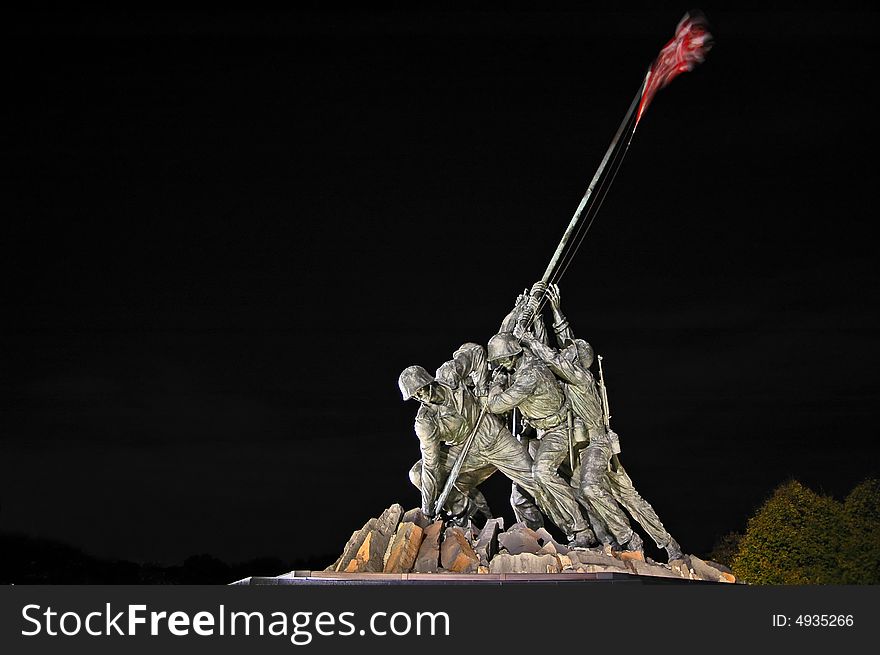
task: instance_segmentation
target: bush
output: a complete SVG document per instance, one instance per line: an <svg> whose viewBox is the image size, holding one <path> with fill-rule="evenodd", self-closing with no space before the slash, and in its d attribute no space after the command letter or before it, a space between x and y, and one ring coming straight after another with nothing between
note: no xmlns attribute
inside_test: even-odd
<svg viewBox="0 0 880 655"><path fill-rule="evenodd" d="M740 546L743 535L739 533L731 531L716 541L714 547L707 557L713 561L719 563L729 568L732 568L732 564Z"/></svg>
<svg viewBox="0 0 880 655"><path fill-rule="evenodd" d="M855 487L843 504L828 496L817 494L794 480L782 484L749 521L732 564L733 571L739 579L752 584L877 584L880 580L880 482L870 479Z"/></svg>
<svg viewBox="0 0 880 655"><path fill-rule="evenodd" d="M841 555L842 582L846 584L880 584L880 481L873 479L867 479L854 488L845 501L843 507L846 529Z"/></svg>

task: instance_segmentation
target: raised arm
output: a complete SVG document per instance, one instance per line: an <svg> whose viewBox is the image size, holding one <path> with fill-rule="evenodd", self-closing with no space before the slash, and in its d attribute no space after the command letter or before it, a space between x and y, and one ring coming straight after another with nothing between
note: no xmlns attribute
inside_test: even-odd
<svg viewBox="0 0 880 655"><path fill-rule="evenodd" d="M559 348L576 348L572 343L576 340L567 318L561 311L561 300L559 287L554 284L549 286L546 293L552 309L554 320L553 326ZM578 340L577 351L577 357L581 366L588 370L594 361L594 353L590 344L582 340Z"/></svg>
<svg viewBox="0 0 880 655"><path fill-rule="evenodd" d="M591 373L578 363L573 362L565 357L558 351L542 343L531 335L527 335L522 341L536 357L545 362L554 374L565 382L577 385L588 384L592 379Z"/></svg>
<svg viewBox="0 0 880 655"><path fill-rule="evenodd" d="M452 388L456 388L469 377L474 385L474 395L479 396L486 396L487 390L489 373L486 358L486 353L484 347L475 343L465 343L453 354L453 358L442 365L437 370L435 378L442 383Z"/></svg>
<svg viewBox="0 0 880 655"><path fill-rule="evenodd" d="M557 284L551 284L547 289L546 294L550 304L553 317L553 328L556 335L557 342L560 348L565 347L568 340L575 339L567 319L561 310L561 296L559 288Z"/></svg>
<svg viewBox="0 0 880 655"><path fill-rule="evenodd" d="M537 384L537 378L531 371L518 372L512 384L506 391L501 383L494 384L489 392L487 408L491 413L502 415L520 404L531 395Z"/></svg>
<svg viewBox="0 0 880 655"><path fill-rule="evenodd" d="M528 290L524 290L516 299L514 307L504 318L499 329L498 333L513 333L518 320L529 304L529 294Z"/></svg>

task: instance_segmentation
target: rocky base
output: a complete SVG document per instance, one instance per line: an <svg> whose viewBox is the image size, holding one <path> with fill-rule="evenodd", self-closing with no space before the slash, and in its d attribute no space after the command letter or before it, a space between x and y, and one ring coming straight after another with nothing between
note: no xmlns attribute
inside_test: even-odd
<svg viewBox="0 0 880 655"><path fill-rule="evenodd" d="M340 556L325 572L332 574L406 574L410 573L513 574L607 573L729 583L737 582L731 571L722 565L690 555L666 564L656 562L638 553L617 553L608 548L573 549L557 542L544 528L534 531L520 522L505 531L502 518L490 519L480 531L472 527L445 526L441 520L432 522L418 509L405 511L396 503L353 533Z"/></svg>

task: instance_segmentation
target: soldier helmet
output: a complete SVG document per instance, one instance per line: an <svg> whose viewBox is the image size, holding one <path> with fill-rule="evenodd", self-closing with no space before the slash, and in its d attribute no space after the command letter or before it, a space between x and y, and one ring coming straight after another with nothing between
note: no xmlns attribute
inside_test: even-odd
<svg viewBox="0 0 880 655"><path fill-rule="evenodd" d="M417 390L432 383L435 379L424 368L418 365L414 365L408 367L400 374L398 384L404 401L411 399Z"/></svg>
<svg viewBox="0 0 880 655"><path fill-rule="evenodd" d="M578 360L582 365L589 367L592 363L594 359L594 352L591 345L584 340L579 338L577 339L567 339L565 343L565 348L570 348L573 346L576 351Z"/></svg>
<svg viewBox="0 0 880 655"><path fill-rule="evenodd" d="M522 352L522 348L518 340L512 334L504 333L500 333L493 336L488 343L488 361L492 362L509 357L516 356Z"/></svg>

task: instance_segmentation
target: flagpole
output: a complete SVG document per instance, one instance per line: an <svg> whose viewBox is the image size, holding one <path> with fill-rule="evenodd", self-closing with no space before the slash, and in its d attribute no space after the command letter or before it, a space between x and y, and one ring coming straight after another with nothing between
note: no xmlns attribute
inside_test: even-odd
<svg viewBox="0 0 880 655"><path fill-rule="evenodd" d="M629 133L625 148L627 148L644 113L657 91L665 86L681 73L692 69L694 65L703 61L706 53L712 45L712 38L706 27L705 17L700 12L686 13L676 28L675 35L662 49L649 68L630 107L625 116L564 233L541 279L545 285L549 283L568 243L570 238L582 216L592 208L594 190L602 177L606 167L617 147L622 136L627 129L633 113L638 109L636 120Z"/></svg>
<svg viewBox="0 0 880 655"><path fill-rule="evenodd" d="M542 282L548 283L577 224L585 212L592 197L593 192L621 138L633 114L641 101L647 77L643 81L600 164L565 231L542 277Z"/></svg>

